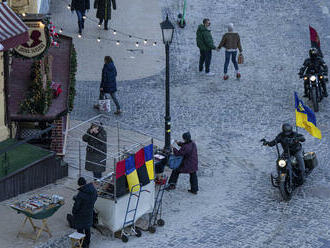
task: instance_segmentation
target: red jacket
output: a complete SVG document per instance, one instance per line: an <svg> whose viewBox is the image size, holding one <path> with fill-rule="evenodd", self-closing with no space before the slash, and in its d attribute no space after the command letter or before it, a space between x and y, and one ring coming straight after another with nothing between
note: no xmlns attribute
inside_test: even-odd
<svg viewBox="0 0 330 248"><path fill-rule="evenodd" d="M174 155L179 156L183 156L183 164L179 167L180 173L192 173L197 171L198 169L198 159L197 148L196 144L192 141L188 143L183 143L179 151L175 148L173 148Z"/></svg>

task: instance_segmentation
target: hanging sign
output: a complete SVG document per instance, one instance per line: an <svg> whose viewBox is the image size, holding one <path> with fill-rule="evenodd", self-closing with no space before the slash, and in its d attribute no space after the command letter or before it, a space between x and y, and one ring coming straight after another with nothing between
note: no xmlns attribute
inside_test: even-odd
<svg viewBox="0 0 330 248"><path fill-rule="evenodd" d="M25 21L25 23L29 28L28 33L29 31L29 40L25 43L20 45L13 50L20 56L27 58L34 58L39 57L39 58L43 57L44 52L48 49L50 44L49 39L49 34L47 26L41 21Z"/></svg>

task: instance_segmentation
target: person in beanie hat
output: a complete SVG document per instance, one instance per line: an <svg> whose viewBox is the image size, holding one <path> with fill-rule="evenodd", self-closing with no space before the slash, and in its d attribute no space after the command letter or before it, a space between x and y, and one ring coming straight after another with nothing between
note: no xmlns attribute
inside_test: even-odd
<svg viewBox="0 0 330 248"><path fill-rule="evenodd" d="M90 243L90 239L91 235L90 228L93 224L93 215L94 205L96 201L97 197L97 191L92 183L87 183L84 177L80 177L78 180L78 194L74 198L74 205L72 209L73 221L73 226L78 232L86 235L84 239L82 247L84 248L88 248Z"/></svg>
<svg viewBox="0 0 330 248"><path fill-rule="evenodd" d="M216 49L215 45L214 45L212 36L210 31L209 28L211 24L209 18L208 20L207 18L203 20L203 24L199 24L196 34L196 39L197 45L200 51L199 70L199 72L202 72L204 63L205 63L205 71L206 75L211 75L209 76L215 75L214 73L210 72L210 66L212 55L212 49Z"/></svg>
<svg viewBox="0 0 330 248"><path fill-rule="evenodd" d="M237 53L237 49L239 49L240 54L241 54L243 50L242 49L239 34L233 31L234 30L233 26L234 27L233 23L229 23L228 26L228 32L224 34L220 43L217 48L217 52L218 51L222 48L220 47L225 47L226 51L225 52L224 75L223 79L226 80L230 77L227 74L228 67L230 59L230 56L234 65L236 73L236 77L240 79L241 75L239 72L238 64L236 59Z"/></svg>
<svg viewBox="0 0 330 248"><path fill-rule="evenodd" d="M187 191L193 194L197 194L198 190L198 180L197 178L198 162L197 145L191 140L191 136L189 132L182 134L183 142L176 142L178 146L180 146L179 150L173 147L173 152L175 156L183 156L182 164L179 167L179 168L172 171L169 181L169 185L166 188L166 190L172 190L176 188L176 184L180 173L190 173L190 186L191 188Z"/></svg>

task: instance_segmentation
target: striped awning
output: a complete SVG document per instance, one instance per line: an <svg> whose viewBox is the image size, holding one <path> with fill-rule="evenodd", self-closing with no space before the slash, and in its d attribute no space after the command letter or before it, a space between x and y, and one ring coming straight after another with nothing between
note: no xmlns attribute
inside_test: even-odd
<svg viewBox="0 0 330 248"><path fill-rule="evenodd" d="M29 40L28 28L20 18L4 3L0 3L0 50L7 50L11 48L17 47L17 46L26 42Z"/></svg>

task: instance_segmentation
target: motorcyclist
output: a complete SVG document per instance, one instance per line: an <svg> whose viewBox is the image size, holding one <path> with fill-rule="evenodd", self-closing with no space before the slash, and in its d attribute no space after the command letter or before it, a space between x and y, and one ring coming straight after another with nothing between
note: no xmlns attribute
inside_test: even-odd
<svg viewBox="0 0 330 248"><path fill-rule="evenodd" d="M293 131L293 129L291 125L287 123L286 123L282 125L282 132L277 135L275 139L269 142L265 141L264 139L263 145L269 146L272 147L276 145L278 143L280 143L283 149L284 153L290 152L290 155L294 155L297 160L299 166L300 176L300 183L301 185L304 181L305 173L305 166L303 157L302 146L300 143L305 141L305 137L303 135Z"/></svg>
<svg viewBox="0 0 330 248"><path fill-rule="evenodd" d="M299 73L297 74L302 78L304 77L303 76L307 74L315 73L318 75L328 76L328 68L321 56L319 56L318 50L315 48L311 48L309 51L309 58L308 58L304 61L303 65L300 69ZM323 94L326 98L328 95L326 87L326 81L329 80L324 78L320 80L321 86L323 90ZM303 98L308 96L308 79L304 81L304 94Z"/></svg>

